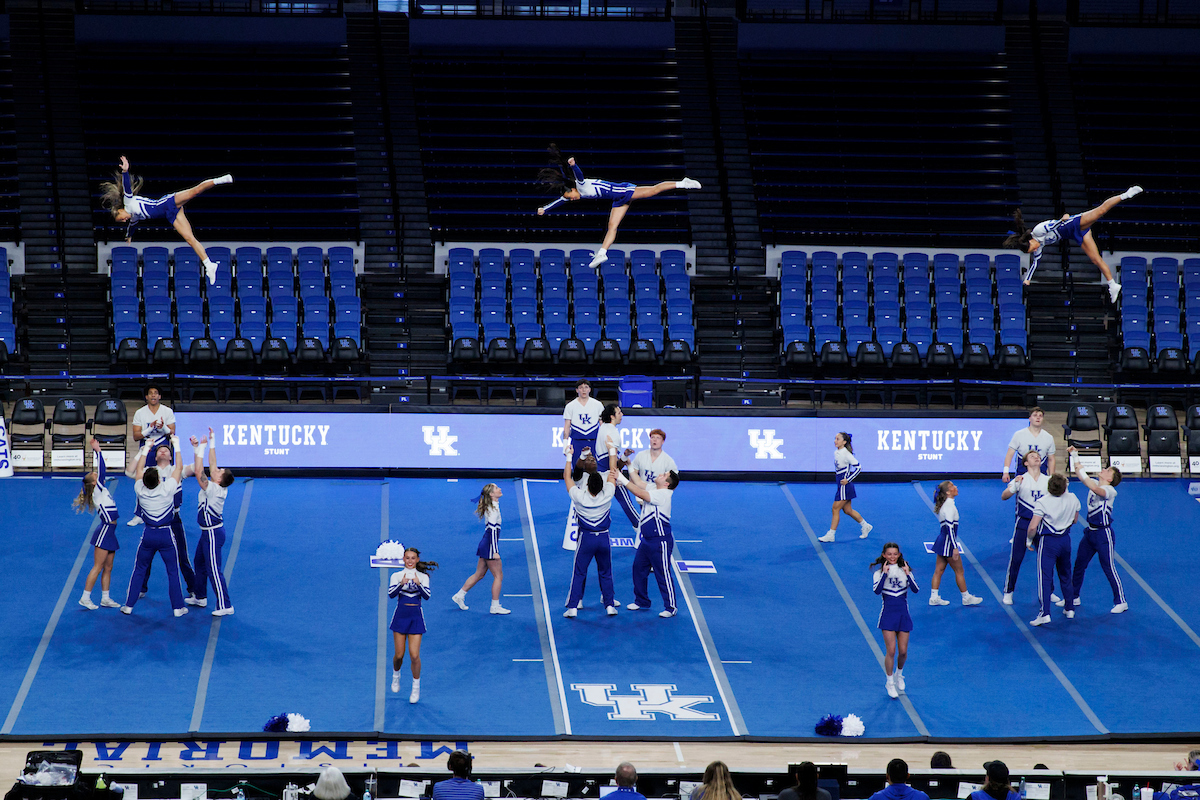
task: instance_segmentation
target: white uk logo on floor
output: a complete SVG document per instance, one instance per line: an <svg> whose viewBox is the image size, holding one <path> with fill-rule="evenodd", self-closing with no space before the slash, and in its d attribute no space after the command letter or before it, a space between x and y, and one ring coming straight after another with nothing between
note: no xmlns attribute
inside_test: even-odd
<svg viewBox="0 0 1200 800"><path fill-rule="evenodd" d="M458 451L452 446L460 437L449 435L450 426L437 426L435 435L435 426L422 426L425 444L429 446L429 456L458 456Z"/></svg>
<svg viewBox="0 0 1200 800"><path fill-rule="evenodd" d="M660 712L677 721L714 721L720 719L720 714L697 711L693 706L704 703L713 703L713 696L689 695L676 695L677 686L670 684L632 684L630 688L640 694L634 695L615 695L616 686L612 684L571 684L572 690L579 692L583 703L593 706L614 708L608 714L609 720L655 720Z"/></svg>
<svg viewBox="0 0 1200 800"><path fill-rule="evenodd" d="M748 429L750 447L756 448L755 459L785 459L784 455L778 449L784 442L784 440L774 438L775 429Z"/></svg>

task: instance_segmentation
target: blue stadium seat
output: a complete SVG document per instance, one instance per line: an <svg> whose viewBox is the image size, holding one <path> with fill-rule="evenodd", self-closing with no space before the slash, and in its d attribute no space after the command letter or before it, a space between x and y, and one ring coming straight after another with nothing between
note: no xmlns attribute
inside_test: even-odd
<svg viewBox="0 0 1200 800"><path fill-rule="evenodd" d="M930 303L931 299L930 286L926 283L922 283L918 281L905 282L904 290L906 303L916 302L923 303Z"/></svg>
<svg viewBox="0 0 1200 800"><path fill-rule="evenodd" d="M238 296L244 296L251 295L260 297L264 295L264 280L262 271L251 266L239 267L236 275L235 286ZM180 278L176 277L176 294L180 295ZM197 278L197 290L199 286L199 278Z"/></svg>
<svg viewBox="0 0 1200 800"><path fill-rule="evenodd" d="M289 273L293 273L294 261L294 255L290 248L279 246L273 246L266 249L265 258L268 272L275 271L283 271Z"/></svg>
<svg viewBox="0 0 1200 800"><path fill-rule="evenodd" d="M328 324L317 323L305 323L302 327L303 336L307 339L317 339L321 344L324 350L328 351L330 346L330 328Z"/></svg>
<svg viewBox="0 0 1200 800"><path fill-rule="evenodd" d="M563 339L570 338L572 334L571 325L564 323L552 323L548 322L545 326L545 331L546 337L549 342L552 354L557 354Z"/></svg>
<svg viewBox="0 0 1200 800"><path fill-rule="evenodd" d="M859 302L868 303L868 291L865 283L861 286L854 284L843 284L843 292L842 297L844 303Z"/></svg>
<svg viewBox="0 0 1200 800"><path fill-rule="evenodd" d="M630 252L630 273L636 278L640 275L657 275L657 258L654 251L645 249L638 249Z"/></svg>
<svg viewBox="0 0 1200 800"><path fill-rule="evenodd" d="M888 283L881 283L877 281L874 286L874 300L876 305L882 302L895 303L898 305L900 300L899 286Z"/></svg>
<svg viewBox="0 0 1200 800"><path fill-rule="evenodd" d="M531 300L536 306L537 296L537 285L536 278L532 273L528 274L523 273L518 275L514 275L511 282L512 300L514 304L521 300Z"/></svg>
<svg viewBox="0 0 1200 800"><path fill-rule="evenodd" d="M985 303L990 304L992 299L992 288L990 283L986 284L975 284L967 286L965 294L968 307L975 304Z"/></svg>
<svg viewBox="0 0 1200 800"><path fill-rule="evenodd" d="M456 269L466 269L474 273L475 265L475 255L473 250L469 248L456 247L449 250L448 257L448 270L452 272ZM270 255L268 251L268 259Z"/></svg>
<svg viewBox="0 0 1200 800"><path fill-rule="evenodd" d="M290 273L285 276L277 274L268 278L267 285L269 295L273 300L277 297L294 297L294 279Z"/></svg>
<svg viewBox="0 0 1200 800"><path fill-rule="evenodd" d="M870 342L874 341L874 332L870 327L863 325L852 325L846 324L846 344L848 353L857 353L859 345L864 342Z"/></svg>
<svg viewBox="0 0 1200 800"><path fill-rule="evenodd" d="M995 310L990 304L977 304L968 308L967 321L968 328L990 328L994 330Z"/></svg>
<svg viewBox="0 0 1200 800"><path fill-rule="evenodd" d="M1026 317L1024 307L1016 304L1008 304L1010 305L1001 306L999 312L1001 330L1010 329L1018 329L1025 330Z"/></svg>
<svg viewBox="0 0 1200 800"><path fill-rule="evenodd" d="M530 339L542 338L542 326L535 321L519 323L514 326L514 336L518 353L523 352L526 342Z"/></svg>
<svg viewBox="0 0 1200 800"><path fill-rule="evenodd" d="M589 322L582 323L576 322L574 329L574 333L575 337L583 341L588 354L593 354L597 342L603 339L600 324Z"/></svg>
<svg viewBox="0 0 1200 800"><path fill-rule="evenodd" d="M1019 284L1022 279L1022 256L1015 254L1008 253L995 256L995 276L998 284L1002 277L1017 280Z"/></svg>
<svg viewBox="0 0 1200 800"><path fill-rule="evenodd" d="M238 328L239 336L250 341L252 349L255 354L261 354L263 345L267 337L267 329L265 321L261 319L253 320L246 320L244 317Z"/></svg>
<svg viewBox="0 0 1200 800"><path fill-rule="evenodd" d="M992 280L991 273L990 257L986 254L980 254L977 253L965 255L963 260L965 281L969 283L974 279L984 280L990 284Z"/></svg>
<svg viewBox="0 0 1200 800"><path fill-rule="evenodd" d="M218 354L224 354L229 341L237 337L235 324L231 321L220 321L218 322L210 322L209 329L209 337L215 342Z"/></svg>
<svg viewBox="0 0 1200 800"><path fill-rule="evenodd" d="M239 276L244 271L255 271L261 273L263 268L263 253L261 248L252 246L237 247L234 253L238 269Z"/></svg>
<svg viewBox="0 0 1200 800"><path fill-rule="evenodd" d="M974 344L984 344L988 349L989 353L994 352L998 332L993 326L978 326L968 328L968 342Z"/></svg>
<svg viewBox="0 0 1200 800"><path fill-rule="evenodd" d="M549 323L551 315L561 315L565 319L568 314L569 306L565 298L560 298L557 297L544 300L542 304L543 316L543 322Z"/></svg>
<svg viewBox="0 0 1200 800"><path fill-rule="evenodd" d="M182 352L186 353L190 350L191 344L194 339L207 337L207 329L205 325L202 321L198 322L193 321L187 322L181 320L178 326L179 339Z"/></svg>
<svg viewBox="0 0 1200 800"><path fill-rule="evenodd" d="M950 345L956 358L961 358L963 350L963 332L961 327L947 327L943 328L939 327L936 332L936 342Z"/></svg>
<svg viewBox="0 0 1200 800"><path fill-rule="evenodd" d="M940 277L947 278L951 278L957 282L959 278L959 259L956 254L948 253L939 253L934 255L933 262L933 271L935 282Z"/></svg>
<svg viewBox="0 0 1200 800"><path fill-rule="evenodd" d="M451 307L448 313L448 320L453 330L460 326L465 325L471 325L475 324L475 311L473 306L469 308L461 307Z"/></svg>
<svg viewBox="0 0 1200 800"><path fill-rule="evenodd" d="M1148 323L1148 315L1138 309L1130 308L1123 308L1121 317L1122 329L1126 332L1146 332L1149 330Z"/></svg>
<svg viewBox="0 0 1200 800"><path fill-rule="evenodd" d="M623 305L616 301L611 301L605 304L604 311L605 326L613 324L631 325L631 312L629 304L627 302Z"/></svg>
<svg viewBox="0 0 1200 800"><path fill-rule="evenodd" d="M847 251L842 254L842 279L844 283L851 279L856 281L860 279L866 282L869 277L868 258L867 253L856 251Z"/></svg>
<svg viewBox="0 0 1200 800"><path fill-rule="evenodd" d="M643 323L639 322L636 332L638 339L649 341L653 344L656 354L660 356L663 352L665 332L661 324L649 322Z"/></svg>
<svg viewBox="0 0 1200 800"><path fill-rule="evenodd" d="M297 249L297 267L301 272L307 268L314 269L324 272L325 254L322 248L318 246L303 246Z"/></svg>
<svg viewBox="0 0 1200 800"><path fill-rule="evenodd" d="M1150 271L1153 285L1156 290L1162 285L1178 286L1180 274L1180 264L1177 258L1171 257L1155 257L1150 264Z"/></svg>
<svg viewBox="0 0 1200 800"><path fill-rule="evenodd" d="M628 324L622 323L607 323L604 327L604 334L606 338L617 342L622 355L628 356L631 348L633 334L632 329Z"/></svg>
<svg viewBox="0 0 1200 800"><path fill-rule="evenodd" d="M673 298L690 298L690 282L686 275L665 275L664 280L665 295L668 299Z"/></svg>
<svg viewBox="0 0 1200 800"><path fill-rule="evenodd" d="M683 341L688 343L690 349L695 352L695 331L693 326L689 324L679 323L668 325L667 332L667 339L670 341Z"/></svg>
<svg viewBox="0 0 1200 800"><path fill-rule="evenodd" d="M814 350L819 353L825 343L830 342L841 343L843 340L843 331L841 327L836 325L823 325L819 326L814 324L813 328L814 332Z"/></svg>
<svg viewBox="0 0 1200 800"><path fill-rule="evenodd" d="M1200 258L1186 258L1182 263L1182 279L1185 284L1191 281L1200 282Z"/></svg>
<svg viewBox="0 0 1200 800"><path fill-rule="evenodd" d="M581 299L589 298L599 300L599 284L597 279L594 275L584 274L574 277L572 281L572 298L577 301Z"/></svg>
<svg viewBox="0 0 1200 800"><path fill-rule="evenodd" d="M932 328L932 307L927 303L912 302L906 304L904 309L905 313L906 326L910 327L913 326L924 328Z"/></svg>
<svg viewBox="0 0 1200 800"><path fill-rule="evenodd" d="M1126 349L1134 347L1139 347L1151 352L1151 335L1146 331L1123 331L1122 338L1122 347Z"/></svg>
<svg viewBox="0 0 1200 800"><path fill-rule="evenodd" d="M210 297L208 301L209 320L210 324L216 322L233 324L235 321L235 304L233 298L219 297Z"/></svg>
<svg viewBox="0 0 1200 800"><path fill-rule="evenodd" d="M644 299L656 301L661 297L659 281L656 275L643 275L635 278L634 295L635 299ZM799 291L804 292L804 288L801 286Z"/></svg>
<svg viewBox="0 0 1200 800"><path fill-rule="evenodd" d="M1171 309L1178 310L1179 306L1179 288L1177 284L1171 284L1168 280L1160 284L1155 284L1153 291L1153 305L1155 309Z"/></svg>
<svg viewBox="0 0 1200 800"><path fill-rule="evenodd" d="M531 312L536 316L538 309L538 305L535 297L526 295L515 298L511 304L512 313L515 315L518 311L527 311Z"/></svg>
<svg viewBox="0 0 1200 800"><path fill-rule="evenodd" d="M1000 341L1001 345L1019 345L1024 351L1028 351L1027 334L1024 328L1001 328L1000 333Z"/></svg>
<svg viewBox="0 0 1200 800"><path fill-rule="evenodd" d="M1197 352L1200 352L1200 317L1194 318L1189 316L1186 326L1187 337L1189 348L1189 361L1194 360Z"/></svg>
<svg viewBox="0 0 1200 800"><path fill-rule="evenodd" d="M330 305L328 298L324 297L315 297L305 301L303 309L303 323L307 324L311 322L324 324L328 326L331 320ZM243 320L245 317L245 308L243 305Z"/></svg>
<svg viewBox="0 0 1200 800"><path fill-rule="evenodd" d="M569 251L568 255L569 259L570 271L573 276L578 273L588 272L596 274L594 269L589 266L591 260L594 255L594 251L589 249L577 248Z"/></svg>
<svg viewBox="0 0 1200 800"><path fill-rule="evenodd" d="M1002 305L1010 303L1016 303L1023 304L1024 300L1024 292L1019 281L1015 286L1002 289L998 287L997 294L997 305Z"/></svg>
<svg viewBox="0 0 1200 800"><path fill-rule="evenodd" d="M906 283L911 279L919 282L922 281L928 282L929 274L929 256L923 253L912 252L905 253L902 259L902 271L904 279Z"/></svg>
<svg viewBox="0 0 1200 800"><path fill-rule="evenodd" d="M504 275L505 271L505 255L503 250L499 248L482 248L478 254L478 258L479 270L481 274L498 272Z"/></svg>
<svg viewBox="0 0 1200 800"><path fill-rule="evenodd" d="M1145 257L1135 256L1126 256L1121 259L1118 276L1118 281L1122 284L1123 288L1128 285L1147 286L1147 263Z"/></svg>
<svg viewBox="0 0 1200 800"><path fill-rule="evenodd" d="M808 259L807 251L789 250L781 253L781 277L788 272L795 274L798 268L800 273L806 276Z"/></svg>
<svg viewBox="0 0 1200 800"><path fill-rule="evenodd" d="M515 329L523 325L527 326L539 324L536 308L532 309L523 307L518 309L514 308L511 314L511 322Z"/></svg>
<svg viewBox="0 0 1200 800"><path fill-rule="evenodd" d="M357 346L361 344L361 323L357 320L353 322L341 321L334 322L334 338L348 338L354 341Z"/></svg>
<svg viewBox="0 0 1200 800"><path fill-rule="evenodd" d="M875 336L876 340L881 346L885 354L890 355L896 344L904 341L902 329L897 325L881 326L877 325L875 331Z"/></svg>
<svg viewBox="0 0 1200 800"><path fill-rule="evenodd" d="M931 345L933 341L933 333L932 329L926 326L919 326L915 327L911 324L906 327L905 334L905 340L915 346L922 358L926 357L928 349Z"/></svg>
<svg viewBox="0 0 1200 800"><path fill-rule="evenodd" d="M536 259L533 250L528 248L514 248L508 253L511 276L514 281L520 276L531 278L536 278Z"/></svg>
<svg viewBox="0 0 1200 800"><path fill-rule="evenodd" d="M565 274L565 255L563 250L556 248L549 248L539 251L539 260L543 279L549 274Z"/></svg>
<svg viewBox="0 0 1200 800"><path fill-rule="evenodd" d="M601 322L599 307L577 303L574 309L574 322L577 327L581 324L600 326Z"/></svg>
<svg viewBox="0 0 1200 800"><path fill-rule="evenodd" d="M864 302L843 303L842 310L842 325L848 329L852 326L869 326L869 306Z"/></svg>
<svg viewBox="0 0 1200 800"><path fill-rule="evenodd" d="M837 281L837 254L831 251L817 251L812 254L812 262L811 279L814 286L819 282L831 282L836 285Z"/></svg>
<svg viewBox="0 0 1200 800"><path fill-rule="evenodd" d="M683 251L677 250L663 250L660 254L661 273L664 279L670 276L688 278L687 268L686 255Z"/></svg>
<svg viewBox="0 0 1200 800"><path fill-rule="evenodd" d="M168 249L162 246L149 246L144 248L141 254L141 258L144 274L147 270L152 274L164 273L169 272L169 259L170 255Z"/></svg>
<svg viewBox="0 0 1200 800"><path fill-rule="evenodd" d="M452 327L452 335L453 339L469 338L478 339L480 336L480 330L478 324L473 320L465 322L455 323Z"/></svg>
<svg viewBox="0 0 1200 800"><path fill-rule="evenodd" d="M335 246L329 248L327 255L331 271L335 265L343 265L348 267L353 270L355 262L354 249L347 246Z"/></svg>
<svg viewBox="0 0 1200 800"><path fill-rule="evenodd" d="M872 256L873 276L873 280L877 282L882 279L894 279L898 282L900 277L899 262L899 258L896 253L888 252L877 252Z"/></svg>

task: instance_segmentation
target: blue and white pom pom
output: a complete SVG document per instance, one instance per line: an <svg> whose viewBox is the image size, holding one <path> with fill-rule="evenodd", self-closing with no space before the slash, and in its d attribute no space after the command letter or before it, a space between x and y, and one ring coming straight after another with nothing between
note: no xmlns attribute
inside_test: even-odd
<svg viewBox="0 0 1200 800"><path fill-rule="evenodd" d="M273 716L263 725L263 730L267 732L286 732L288 727L288 716L286 713Z"/></svg>
<svg viewBox="0 0 1200 800"><path fill-rule="evenodd" d="M827 736L836 736L841 735L843 724L843 720L841 716L831 714L827 714L821 718L815 727L815 732L820 735Z"/></svg>
<svg viewBox="0 0 1200 800"><path fill-rule="evenodd" d="M865 731L865 726L861 718L854 714L847 714L844 719L842 725L841 735L853 737L862 736Z"/></svg>
<svg viewBox="0 0 1200 800"><path fill-rule="evenodd" d="M306 732L310 731L310 720L297 713L287 713L287 732Z"/></svg>
<svg viewBox="0 0 1200 800"><path fill-rule="evenodd" d="M263 727L263 731L274 732L309 732L311 727L310 721L298 713L281 713L270 718Z"/></svg>
<svg viewBox="0 0 1200 800"><path fill-rule="evenodd" d="M404 545L400 542L393 539L380 543L374 555L379 558L394 558L402 560L404 555Z"/></svg>

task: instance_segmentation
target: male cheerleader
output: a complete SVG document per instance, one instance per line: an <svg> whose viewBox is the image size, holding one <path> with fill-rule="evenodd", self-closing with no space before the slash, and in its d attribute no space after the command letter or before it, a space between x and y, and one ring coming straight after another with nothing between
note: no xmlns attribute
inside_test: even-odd
<svg viewBox="0 0 1200 800"><path fill-rule="evenodd" d="M1074 601L1075 606L1080 605L1079 594L1086 570L1093 556L1098 554L1101 567L1113 591L1114 604L1111 613L1122 614L1128 607L1121 582L1113 564L1115 554L1112 524L1112 507L1117 495L1116 488L1122 478L1120 470L1113 466L1100 470L1097 479L1090 478L1078 460L1076 474L1088 489L1087 500L1087 522L1077 550L1072 579L1076 594ZM1075 447L1070 447L1068 452L1075 454Z"/></svg>

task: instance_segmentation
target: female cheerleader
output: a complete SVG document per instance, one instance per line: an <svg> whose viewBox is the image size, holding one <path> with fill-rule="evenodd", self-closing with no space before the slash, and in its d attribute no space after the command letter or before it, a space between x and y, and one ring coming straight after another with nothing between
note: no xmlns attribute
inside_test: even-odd
<svg viewBox="0 0 1200 800"><path fill-rule="evenodd" d="M77 513L99 511L101 523L92 539L94 563L86 579L85 587L78 604L91 611L99 607L92 602L91 592L98 576L101 576L102 594L101 606L118 609L121 605L110 598L110 585L115 553L119 548L116 532L116 522L119 516L114 499L105 486L106 468L99 441L92 439L93 459L98 471L84 475L82 489L72 504Z"/></svg>
<svg viewBox="0 0 1200 800"><path fill-rule="evenodd" d="M888 542L884 546L880 556L870 565L871 569L880 566L873 574L873 591L884 598L878 625L884 636L886 647L885 665L886 680L885 687L889 697L895 699L905 688L902 670L906 661L909 635L913 627L907 604L907 592L920 593L912 571L905 561L896 542Z"/></svg>
<svg viewBox="0 0 1200 800"><path fill-rule="evenodd" d="M1029 285L1046 247L1068 237L1074 240L1103 275L1103 283L1108 285L1111 302L1115 303L1122 286L1114 280L1112 271L1101 256L1090 229L1101 218L1123 200L1127 200L1143 192L1142 187L1134 185L1122 194L1110 197L1098 207L1077 215L1064 214L1059 220L1045 220L1031 229L1027 227L1019 208L1014 214L1015 230L1004 240L1004 246L1020 249L1030 254L1029 265L1024 277L1024 284Z"/></svg>
<svg viewBox="0 0 1200 800"><path fill-rule="evenodd" d="M501 488L493 483L488 483L481 491L475 513L477 517L485 520L485 531L477 549L478 562L476 572L465 580L462 588L450 598L463 610L468 610L465 600L466 594L489 570L493 576L491 614L502 615L510 614L511 610L502 607L500 601L503 572L498 546L501 524L501 515L498 502L502 494Z"/></svg>
<svg viewBox="0 0 1200 800"><path fill-rule="evenodd" d="M827 543L834 542L841 511L845 511L850 517L860 523L861 529L860 538L866 538L873 527L870 523L866 522L860 514L851 508L851 502L856 496L856 492L851 482L862 471L859 462L853 454L851 433L840 432L835 435L835 478L837 482L832 510L831 526L825 535L819 537L819 541Z"/></svg>
<svg viewBox="0 0 1200 800"><path fill-rule="evenodd" d="M548 149L550 156L549 166L539 172L539 181L561 197L536 210L538 215L542 215L563 202L596 198L612 200L607 232L601 247L594 255L588 267L595 268L608 260L607 250L615 240L618 228L627 212L631 201L647 198L675 189L702 189L700 182L687 178L677 181L664 181L651 186L640 186L625 182L612 182L600 179L586 179L573 158L564 159L556 145L552 143Z"/></svg>
<svg viewBox="0 0 1200 800"><path fill-rule="evenodd" d="M971 594L967 589L962 561L958 549L958 536L959 514L954 499L958 494L958 489L951 481L947 480L940 483L935 493L934 509L940 524L940 530L933 549L936 556L936 567L931 581L930 606L948 605L949 601L940 597L939 590L942 575L948 563L952 567L964 607L982 603L982 598Z"/></svg>
<svg viewBox="0 0 1200 800"><path fill-rule="evenodd" d="M428 573L438 568L437 562L419 561L420 551L415 548L407 548L404 553L405 569L391 575L388 595L397 598L397 606L390 624L394 640L393 669L391 687L393 694L400 691L400 673L406 640L413 680L409 702L416 704L419 698L421 666L420 647L422 636L426 631L421 603L422 599L428 600L431 595Z"/></svg>
<svg viewBox="0 0 1200 800"><path fill-rule="evenodd" d="M143 183L143 178L132 176L129 172L129 162L125 156L120 156L120 176L117 182L104 182L100 184L102 206L111 213L116 222L129 222L125 241L130 243L133 227L139 222L149 219L166 219L193 249L201 260L210 284L216 283L217 264L208 258L205 248L196 238L183 209L186 203L216 185L231 184L234 178L229 174L207 180L191 188L153 200L137 194Z"/></svg>
<svg viewBox="0 0 1200 800"><path fill-rule="evenodd" d="M1000 497L1004 501L1016 495L1016 517L1013 536L1010 541L1011 549L1002 601L1006 605L1012 605L1015 586L1026 550L1026 532L1037 501L1048 493L1049 476L1041 471L1042 460L1041 455L1037 450L1029 450L1022 461L1027 471L1016 476L1008 485Z"/></svg>

